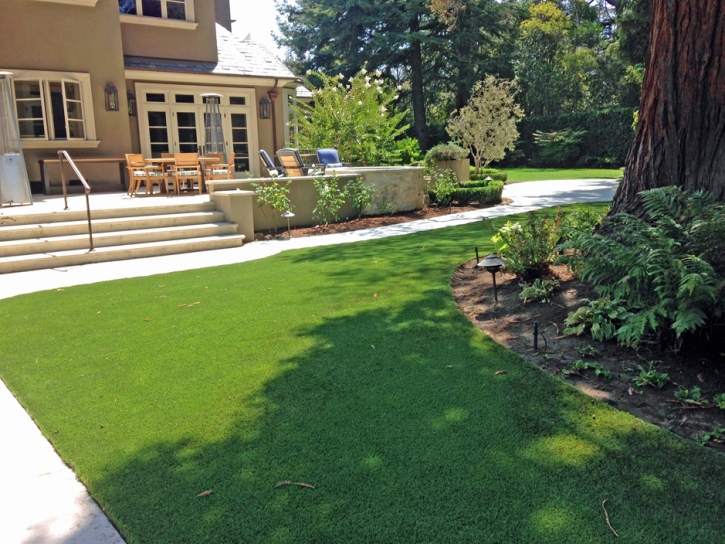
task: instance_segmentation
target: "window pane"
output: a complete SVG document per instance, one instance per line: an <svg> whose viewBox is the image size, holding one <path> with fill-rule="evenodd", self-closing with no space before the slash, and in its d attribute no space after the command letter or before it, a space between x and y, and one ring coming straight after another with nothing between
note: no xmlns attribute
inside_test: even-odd
<svg viewBox="0 0 725 544"><path fill-rule="evenodd" d="M170 19L186 20L185 2L167 1L167 17Z"/></svg>
<svg viewBox="0 0 725 544"><path fill-rule="evenodd" d="M232 114L231 119L232 123L232 127L237 128L246 128L247 124L246 119L246 114Z"/></svg>
<svg viewBox="0 0 725 544"><path fill-rule="evenodd" d="M82 106L80 102L75 102L67 101L66 103L67 107L67 113L68 119L79 120L83 120L82 110Z"/></svg>
<svg viewBox="0 0 725 544"><path fill-rule="evenodd" d="M230 105L246 105L246 98L244 97L235 97L233 96L229 98L229 101Z"/></svg>
<svg viewBox="0 0 725 544"><path fill-rule="evenodd" d="M120 13L125 14L131 14L136 15L137 13L136 4L136 0L118 0L119 4L119 9Z"/></svg>
<svg viewBox="0 0 725 544"><path fill-rule="evenodd" d="M14 81L16 99L33 98L41 98L40 81Z"/></svg>
<svg viewBox="0 0 725 544"><path fill-rule="evenodd" d="M235 163L235 171L238 172L245 172L250 170L249 164L249 160L245 158L235 157L234 161Z"/></svg>
<svg viewBox="0 0 725 544"><path fill-rule="evenodd" d="M199 152L199 148L197 144L196 143L190 144L179 143L179 148L180 152L185 153L197 153Z"/></svg>
<svg viewBox="0 0 725 544"><path fill-rule="evenodd" d="M246 155L248 155L248 144L238 143L234 143L233 146L233 150L235 154Z"/></svg>
<svg viewBox="0 0 725 544"><path fill-rule="evenodd" d="M80 89L80 85L77 83L69 82L65 82L66 99L69 100L81 101Z"/></svg>
<svg viewBox="0 0 725 544"><path fill-rule="evenodd" d="M25 101L17 101L17 111L19 119L24 119L43 118L43 112L42 105L40 100L29 100Z"/></svg>
<svg viewBox="0 0 725 544"><path fill-rule="evenodd" d="M69 120L68 124L70 133L68 137L70 138L85 139L84 123L81 121L71 121Z"/></svg>
<svg viewBox="0 0 725 544"><path fill-rule="evenodd" d="M179 141L183 143L197 143L197 134L196 129L179 129Z"/></svg>
<svg viewBox="0 0 725 544"><path fill-rule="evenodd" d="M184 95L176 94L175 97L175 101L178 103L195 103L195 99L194 95Z"/></svg>
<svg viewBox="0 0 725 544"><path fill-rule="evenodd" d="M163 103L166 101L165 96L163 93L148 93L147 92L146 97L147 102L158 102Z"/></svg>
<svg viewBox="0 0 725 544"><path fill-rule="evenodd" d="M232 138L234 142L248 142L247 131L246 129L233 129L232 132Z"/></svg>
<svg viewBox="0 0 725 544"><path fill-rule="evenodd" d="M142 10L144 16L158 17L162 17L161 0L142 0Z"/></svg>
<svg viewBox="0 0 725 544"><path fill-rule="evenodd" d="M169 153L169 148L168 144L152 144L151 147L152 154L152 158L160 158L163 153Z"/></svg>
<svg viewBox="0 0 725 544"><path fill-rule="evenodd" d="M166 116L166 112L155 112L151 111L153 112L148 112L149 127L167 127Z"/></svg>
<svg viewBox="0 0 725 544"><path fill-rule="evenodd" d="M168 133L166 128L150 128L149 131L150 137L150 141L156 143L164 142L168 142Z"/></svg>
<svg viewBox="0 0 725 544"><path fill-rule="evenodd" d="M177 117L178 127L196 127L195 113L183 112L178 112Z"/></svg>
<svg viewBox="0 0 725 544"><path fill-rule="evenodd" d="M63 99L62 86L61 82L57 81L50 81L48 84L50 94L51 110L50 114L53 122L53 128L50 129L55 139L67 139L66 122L65 107Z"/></svg>
<svg viewBox="0 0 725 544"><path fill-rule="evenodd" d="M44 124L42 120L36 120L34 121L19 121L19 130L21 138L45 138L45 131Z"/></svg>

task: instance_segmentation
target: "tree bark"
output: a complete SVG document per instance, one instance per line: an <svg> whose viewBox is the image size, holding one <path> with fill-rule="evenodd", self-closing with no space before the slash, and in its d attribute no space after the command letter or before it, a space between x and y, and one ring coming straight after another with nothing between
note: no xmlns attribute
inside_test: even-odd
<svg viewBox="0 0 725 544"><path fill-rule="evenodd" d="M644 213L637 193L644 190L665 186L675 185L689 191L708 190L720 201L725 200L725 28L725 2L721 0L653 0L650 40L635 139L627 157L624 178L615 195L610 214L625 212L640 216Z"/></svg>
<svg viewBox="0 0 725 544"><path fill-rule="evenodd" d="M410 44L410 52L411 82L412 100L414 120L414 130L420 146L421 150L426 151L428 148L428 137L425 106L423 83L423 68L421 44L420 40L413 38ZM415 36L419 30L419 22L416 16L411 22L410 28L412 36Z"/></svg>

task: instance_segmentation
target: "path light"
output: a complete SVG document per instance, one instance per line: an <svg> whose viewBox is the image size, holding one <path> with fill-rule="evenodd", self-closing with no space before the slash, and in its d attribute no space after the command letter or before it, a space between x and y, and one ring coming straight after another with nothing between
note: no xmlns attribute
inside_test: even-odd
<svg viewBox="0 0 725 544"><path fill-rule="evenodd" d="M493 278L494 294L494 298L496 303L498 303L497 294L496 273L506 264L506 260L494 253L486 256L477 266L484 268L491 273Z"/></svg>
<svg viewBox="0 0 725 544"><path fill-rule="evenodd" d="M488 182L493 181L493 178L491 176L487 176L487 177L483 179Z"/></svg>
<svg viewBox="0 0 725 544"><path fill-rule="evenodd" d="M294 215L296 214L292 213L289 209L282 214L282 217L286 219L288 224L288 238L291 239L290 219L296 216Z"/></svg>

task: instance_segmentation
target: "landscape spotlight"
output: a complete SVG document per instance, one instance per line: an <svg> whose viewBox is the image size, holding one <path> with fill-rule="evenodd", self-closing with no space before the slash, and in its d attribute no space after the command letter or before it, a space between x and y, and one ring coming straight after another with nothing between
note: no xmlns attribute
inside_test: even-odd
<svg viewBox="0 0 725 544"><path fill-rule="evenodd" d="M494 294L495 303L498 303L497 294L496 273L506 264L506 260L494 253L486 256L481 262L477 264L477 267L482 267L491 273L493 278Z"/></svg>
<svg viewBox="0 0 725 544"><path fill-rule="evenodd" d="M292 213L289 209L282 214L282 217L286 219L288 224L288 238L292 239L291 238L290 219L296 216L294 215L296 214Z"/></svg>

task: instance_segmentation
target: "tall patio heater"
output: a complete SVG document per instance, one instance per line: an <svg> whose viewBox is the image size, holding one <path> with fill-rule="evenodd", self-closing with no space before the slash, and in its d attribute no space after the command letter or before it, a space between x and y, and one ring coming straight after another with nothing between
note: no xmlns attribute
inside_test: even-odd
<svg viewBox="0 0 725 544"><path fill-rule="evenodd" d="M10 85L12 73L6 72L0 72L0 205L13 204L32 204L32 198L29 180L21 147L17 117L13 102Z"/></svg>
<svg viewBox="0 0 725 544"><path fill-rule="evenodd" d="M205 154L212 153L221 153L226 161L224 138L222 127L222 120L220 110L220 100L223 95L212 93L206 93L201 95L206 103L206 108L204 116L205 134L205 143L204 150Z"/></svg>

